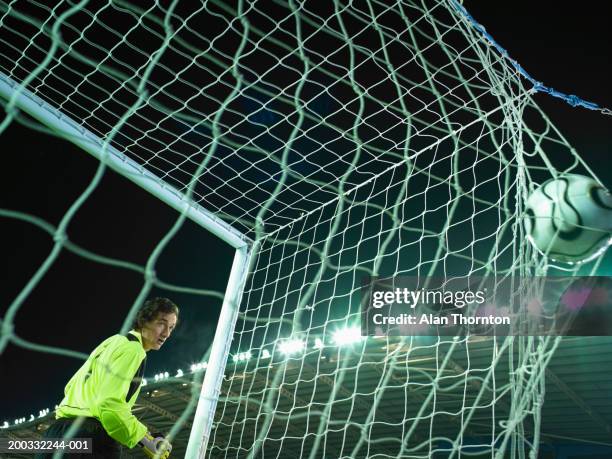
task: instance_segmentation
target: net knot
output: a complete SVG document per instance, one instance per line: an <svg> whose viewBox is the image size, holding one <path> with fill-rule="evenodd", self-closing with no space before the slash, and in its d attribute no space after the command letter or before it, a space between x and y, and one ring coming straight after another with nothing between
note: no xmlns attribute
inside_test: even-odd
<svg viewBox="0 0 612 459"><path fill-rule="evenodd" d="M150 280L155 280L156 278L156 273L154 269L146 269L144 275L145 275L145 279Z"/></svg>
<svg viewBox="0 0 612 459"><path fill-rule="evenodd" d="M580 104L581 103L581 99L578 96L574 95L568 95L566 99L569 104L574 107Z"/></svg>
<svg viewBox="0 0 612 459"><path fill-rule="evenodd" d="M68 239L66 233L62 231L57 231L59 232L54 233L53 237L53 241L56 243L60 243L61 245L65 245L64 244L67 240Z"/></svg>

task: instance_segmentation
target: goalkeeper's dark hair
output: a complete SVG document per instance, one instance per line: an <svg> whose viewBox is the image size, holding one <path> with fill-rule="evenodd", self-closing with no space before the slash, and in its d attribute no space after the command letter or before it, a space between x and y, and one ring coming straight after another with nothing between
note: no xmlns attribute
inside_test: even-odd
<svg viewBox="0 0 612 459"><path fill-rule="evenodd" d="M143 306L139 311L134 321L133 328L136 330L142 330L144 324L153 320L160 314L175 314L177 317L177 322L178 324L179 313L179 309L177 305L169 299L161 297L156 297L146 301Z"/></svg>

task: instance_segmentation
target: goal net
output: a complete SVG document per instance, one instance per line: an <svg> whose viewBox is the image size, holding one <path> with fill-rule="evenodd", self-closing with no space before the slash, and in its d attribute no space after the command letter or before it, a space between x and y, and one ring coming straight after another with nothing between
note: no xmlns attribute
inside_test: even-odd
<svg viewBox="0 0 612 459"><path fill-rule="evenodd" d="M0 80L5 114L0 131L18 122L44 129L95 152L103 165L124 162L123 173L144 187L157 185L191 208L178 206L182 217L204 212L249 244L251 257L228 357L218 369L223 375L211 429L204 433L207 457L294 457L321 458L537 457L546 366L559 340L548 337L363 337L359 331L362 279L395 276L500 277L543 275L553 269L573 271L576 267L552 266L526 242L523 223L525 199L538 184L563 172L592 173L533 100L534 90L511 59L483 37L455 2L443 1L397 1L328 2L215 0L196 2L60 1L51 7L44 2L18 0L0 2ZM180 455L188 447L177 422L171 432ZM26 286L10 311L24 307L35 282ZM2 324L2 342L13 339L8 314ZM183 415L193 418L198 394L196 389ZM195 387L205 368L204 361L192 368ZM65 232L82 202L75 202L74 213L63 220ZM2 217L26 219L23 215L3 209Z"/></svg>

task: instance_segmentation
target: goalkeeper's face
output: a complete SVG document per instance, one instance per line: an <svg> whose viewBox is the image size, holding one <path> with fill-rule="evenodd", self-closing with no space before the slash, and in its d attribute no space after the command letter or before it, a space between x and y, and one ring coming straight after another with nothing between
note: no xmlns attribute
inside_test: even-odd
<svg viewBox="0 0 612 459"><path fill-rule="evenodd" d="M143 345L145 351L151 350L159 350L166 340L169 338L175 327L177 322L177 316L173 313L163 314L165 313L158 313L154 319L145 323L141 330Z"/></svg>

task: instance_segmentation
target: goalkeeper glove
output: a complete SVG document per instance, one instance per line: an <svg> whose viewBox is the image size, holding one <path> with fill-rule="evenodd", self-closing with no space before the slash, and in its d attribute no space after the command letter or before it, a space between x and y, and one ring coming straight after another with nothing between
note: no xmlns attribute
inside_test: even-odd
<svg viewBox="0 0 612 459"><path fill-rule="evenodd" d="M169 456L172 449L172 445L166 440L162 434L152 434L148 431L143 438L139 441L139 445L143 448L144 453L150 458L154 458L157 457L161 459L167 459Z"/></svg>

